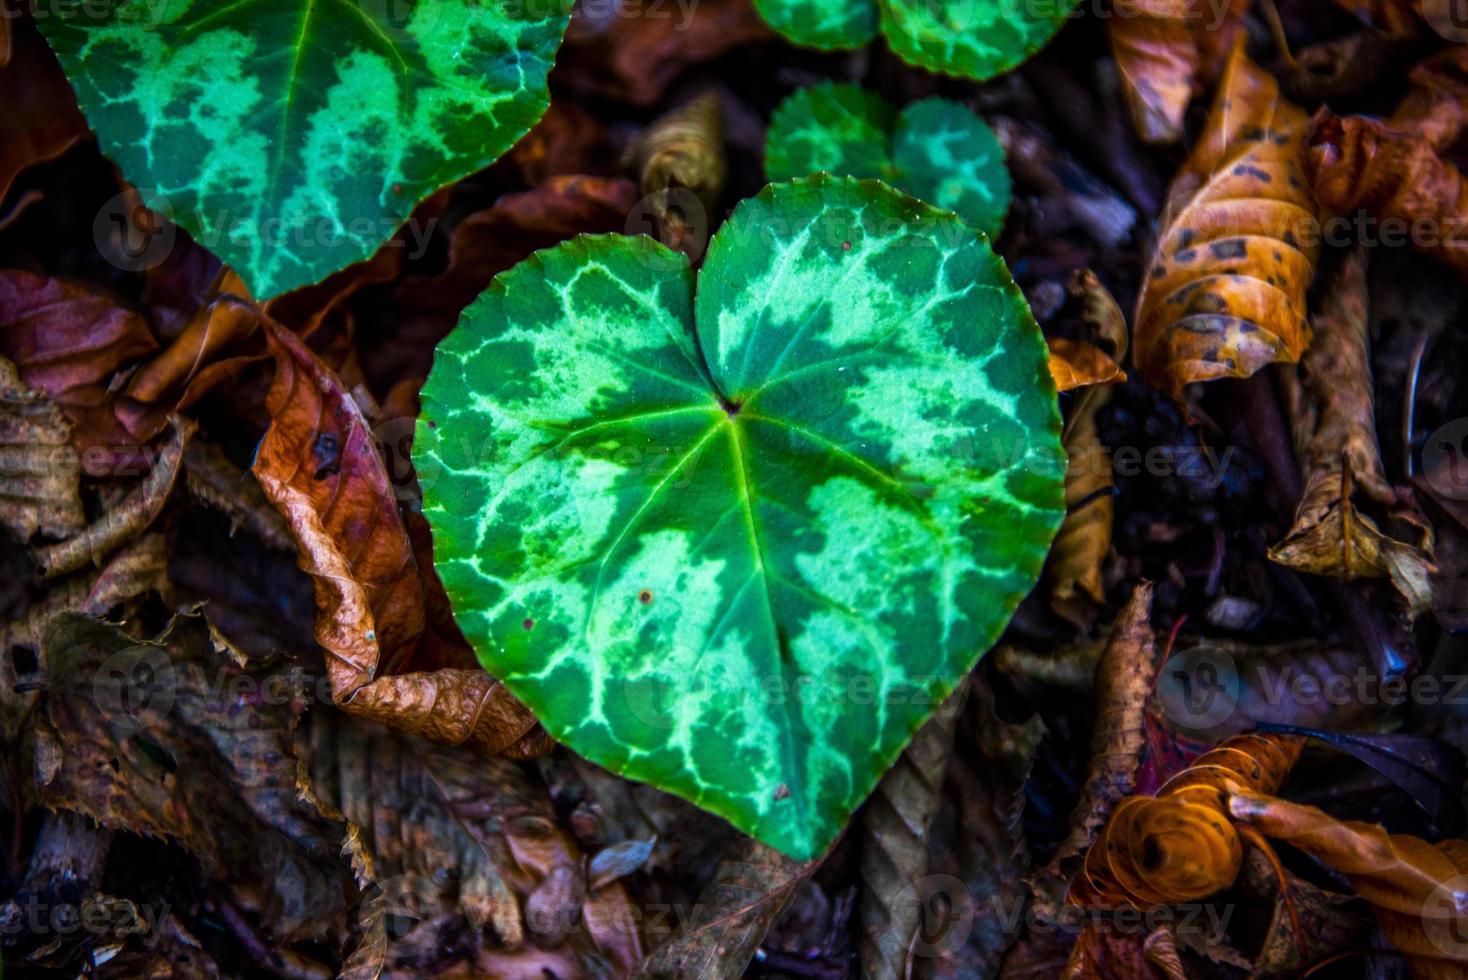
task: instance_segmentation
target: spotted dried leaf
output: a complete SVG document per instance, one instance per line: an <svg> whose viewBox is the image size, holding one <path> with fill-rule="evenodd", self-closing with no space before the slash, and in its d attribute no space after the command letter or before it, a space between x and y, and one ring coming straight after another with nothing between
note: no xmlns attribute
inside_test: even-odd
<svg viewBox="0 0 1468 980"><path fill-rule="evenodd" d="M1238 44L1230 57L1204 133L1173 183L1161 223L1163 230L1139 299L1134 338L1134 363L1143 379L1180 400L1186 384L1226 377L1247 377L1269 363L1298 361L1310 339L1304 296L1313 276L1318 247L1314 238L1315 202L1301 170L1305 115L1281 96L1276 79L1253 63Z"/></svg>

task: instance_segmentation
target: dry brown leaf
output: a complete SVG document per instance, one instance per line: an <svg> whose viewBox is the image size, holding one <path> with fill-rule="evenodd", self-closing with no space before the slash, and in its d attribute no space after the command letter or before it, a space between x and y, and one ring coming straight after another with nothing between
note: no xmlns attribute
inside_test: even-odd
<svg viewBox="0 0 1468 980"><path fill-rule="evenodd" d="M1072 813L1070 830L1048 865L1032 881L1036 915L1053 923L1076 872L1075 859L1092 848L1098 831L1106 824L1115 805L1133 789L1141 750L1145 742L1144 716L1156 669L1155 641L1150 621L1154 588L1145 579L1137 584L1126 606L1119 612L1110 637L1096 668L1096 715L1085 782Z"/></svg>
<svg viewBox="0 0 1468 980"><path fill-rule="evenodd" d="M1412 87L1386 122L1393 130L1412 132L1440 151L1450 148L1468 123L1468 45L1454 44L1418 64L1408 75Z"/></svg>
<svg viewBox="0 0 1468 980"><path fill-rule="evenodd" d="M1135 933L1104 928L1095 923L1087 923L1076 940L1060 977L1064 980L1154 980L1155 975L1149 966L1144 945L1144 937Z"/></svg>
<svg viewBox="0 0 1468 980"><path fill-rule="evenodd" d="M651 106L662 99L677 76L690 66L711 60L737 46L773 37L773 33L748 0L704 0L677 10L668 7L666 16L647 16L642 0L615 0L611 3L578 7L556 66L560 81L576 89L639 106Z"/></svg>
<svg viewBox="0 0 1468 980"><path fill-rule="evenodd" d="M1282 97L1276 79L1255 65L1238 44L1230 57L1204 133L1173 183L1160 224L1163 229L1138 301L1134 337L1134 363L1143 380L1181 400L1185 385L1225 377L1247 377L1269 363L1297 361L1310 340L1304 302L1316 262L1315 203L1301 170L1305 115Z"/></svg>
<svg viewBox="0 0 1468 980"><path fill-rule="evenodd" d="M639 175L640 189L651 213L660 225L660 240L697 258L702 255L727 176L722 115L722 101L717 91L710 90L661 117L646 128L635 148L635 164Z"/></svg>
<svg viewBox="0 0 1468 980"><path fill-rule="evenodd" d="M1051 608L1081 629L1089 628L1095 609L1106 602L1101 568L1110 548L1114 516L1113 473L1109 452L1099 439L1096 415L1113 396L1109 385L1097 385L1080 394L1072 407L1061 437L1068 462L1066 478L1066 516L1047 557L1046 578L1051 590ZM1125 319L1112 296L1088 268L1077 272L1068 288L1082 303L1082 315L1098 340L1110 346L1115 377L1106 380L1122 381L1125 376L1115 364L1124 359L1130 344ZM1056 374L1054 345L1062 341L1052 341L1051 374Z"/></svg>
<svg viewBox="0 0 1468 980"><path fill-rule="evenodd" d="M1359 116L1338 117L1323 109L1312 125L1305 167L1321 205L1345 215L1363 209L1380 223L1378 232L1384 242L1389 234L1399 244L1404 241L1452 266L1461 274L1468 274L1468 184L1457 167L1439 154L1430 136L1415 128L1401 132L1374 118Z"/></svg>
<svg viewBox="0 0 1468 980"><path fill-rule="evenodd" d="M798 885L812 874L821 861L799 863L750 838L740 836L696 901L689 919L678 932L640 964L633 976L639 980L739 980L774 921L788 904Z"/></svg>
<svg viewBox="0 0 1468 980"><path fill-rule="evenodd" d="M1320 310L1313 319L1314 341L1299 364L1299 383L1288 387L1294 442L1306 486L1289 533L1269 551L1270 559L1299 571L1346 580L1389 576L1414 614L1431 605L1430 573L1433 569L1428 551L1382 534L1374 520L1358 510L1352 496L1357 490L1382 507L1391 507L1397 499L1385 476L1377 445L1368 338L1368 298L1365 249L1359 245L1347 252L1324 294Z"/></svg>
<svg viewBox="0 0 1468 980"><path fill-rule="evenodd" d="M913 943L927 905L913 885L928 873L929 830L940 803L944 775L953 747L955 726L966 702L968 682L966 678L913 738L862 807L860 836L861 928L859 947L863 976L869 980L899 980L910 976L913 969Z"/></svg>
<svg viewBox="0 0 1468 980"><path fill-rule="evenodd" d="M80 494L81 463L70 441L71 428L63 412L38 392L25 388L13 364L0 357L0 523L22 542L27 542L39 530L52 537L63 538L79 532L86 522Z"/></svg>
<svg viewBox="0 0 1468 980"><path fill-rule="evenodd" d="M1336 5L1350 13L1363 23L1384 36L1399 39L1413 38L1421 32L1422 24L1423 0L1335 0ZM1439 2L1439 0L1424 0L1429 3Z"/></svg>
<svg viewBox="0 0 1468 980"><path fill-rule="evenodd" d="M1238 875L1243 857L1242 841L1228 814L1229 787L1237 785L1269 793L1279 788L1300 755L1302 740L1294 736L1252 734L1228 738L1162 785L1154 796L1129 796L1119 802L1087 853L1084 867L1068 896L1071 904L1105 908L1127 905L1143 909L1158 905L1200 901L1231 885Z"/></svg>
<svg viewBox="0 0 1468 980"><path fill-rule="evenodd" d="M172 436L161 448L149 474L119 502L78 533L63 541L35 549L36 562L42 574L51 577L78 570L90 563L100 566L107 556L149 527L162 511L178 477L186 447L195 430L195 423L174 416Z"/></svg>
<svg viewBox="0 0 1468 980"><path fill-rule="evenodd" d="M47 690L36 730L36 777L45 806L78 811L109 828L173 840L197 857L211 879L225 882L236 902L259 915L264 928L276 937L325 936L342 922L340 839L336 827L296 795L291 733L305 705L298 678L263 666L245 669L219 650L203 616L179 616L156 641L140 641L116 627L85 616L66 613L53 619L44 638Z"/></svg>
<svg viewBox="0 0 1468 980"><path fill-rule="evenodd" d="M266 499L258 481L235 465L218 445L201 438L194 438L185 450L183 462L187 490L193 497L229 517L234 531L243 528L269 546L281 551L294 551L294 545L284 521Z"/></svg>
<svg viewBox="0 0 1468 980"><path fill-rule="evenodd" d="M1251 967L1261 976L1296 973L1344 948L1348 948L1369 923L1368 919L1353 913L1349 907L1355 901L1350 895L1322 889L1288 872L1286 876L1287 887L1282 888L1269 861L1258 850L1251 850L1246 858L1241 881L1251 894L1274 904L1273 912ZM1294 927L1297 921L1300 929L1299 935Z"/></svg>
<svg viewBox="0 0 1468 980"><path fill-rule="evenodd" d="M363 412L333 373L297 337L266 318L262 322L278 368L267 400L272 422L258 448L252 471L287 523L299 549L299 564L315 582L318 612L315 633L325 652L333 699L347 711L403 732L450 744L468 743L486 755L508 750L537 727L534 717L484 670L467 666L410 671L411 655L425 635L424 587L399 508L399 501ZM408 672L379 677L387 662Z"/></svg>
<svg viewBox="0 0 1468 980"><path fill-rule="evenodd" d="M1371 905L1383 933L1405 956L1413 975L1420 980L1460 978L1468 971L1468 947L1461 938L1468 933L1468 841L1448 840L1433 844L1411 835L1390 835L1379 825L1337 819L1314 807L1292 803L1260 792L1236 789L1228 795L1229 813L1267 836L1283 840L1344 876L1354 891Z"/></svg>
<svg viewBox="0 0 1468 980"><path fill-rule="evenodd" d="M1232 0L1224 10L1201 6L1188 0L1114 0L1110 17L1106 21L1107 38L1119 72L1135 130L1145 143L1172 144L1182 136L1184 114L1193 95L1198 91L1203 74L1219 62L1241 28L1250 0Z"/></svg>
<svg viewBox="0 0 1468 980"><path fill-rule="evenodd" d="M341 975L356 978L423 973L444 954L434 938L461 918L475 931L462 954L480 976L534 975L541 948L565 965L563 975L626 975L642 956L641 942L625 890L615 882L593 889L585 881L585 862L576 844L559 827L546 795L517 764L386 732L379 727L328 709L314 714L298 739L300 790L326 812L347 822L346 851L366 892L359 923L363 934ZM418 920L407 934L389 937L386 919L390 913Z"/></svg>
<svg viewBox="0 0 1468 980"><path fill-rule="evenodd" d="M553 98L551 105L536 124L506 155L505 159L512 163L527 186L536 187L553 177L579 174L611 176L616 169L616 156L605 126L591 113L576 103L563 98Z"/></svg>

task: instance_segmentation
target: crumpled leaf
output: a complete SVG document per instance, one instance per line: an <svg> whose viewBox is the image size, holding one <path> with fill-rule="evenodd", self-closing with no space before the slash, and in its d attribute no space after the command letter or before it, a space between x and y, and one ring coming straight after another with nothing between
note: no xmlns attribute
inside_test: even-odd
<svg viewBox="0 0 1468 980"><path fill-rule="evenodd" d="M186 447L196 428L194 423L174 416L172 438L163 445L148 475L123 498L93 522L68 539L34 550L37 567L45 577L52 577L77 570L90 563L100 565L105 557L150 526L163 510L180 472Z"/></svg>
<svg viewBox="0 0 1468 980"><path fill-rule="evenodd" d="M257 480L234 464L218 445L196 437L188 443L183 460L186 485L190 495L231 518L232 530L243 528L274 549L293 552L295 547L285 522L270 505Z"/></svg>
<svg viewBox="0 0 1468 980"><path fill-rule="evenodd" d="M106 297L60 279L14 270L0 270L0 355L12 360L26 386L42 392L62 409L73 423L72 441L88 474L102 476L123 465L143 462L134 441L114 415L109 386L117 370L157 350L157 343L143 318Z"/></svg>
<svg viewBox="0 0 1468 980"><path fill-rule="evenodd" d="M769 929L788 904L798 886L817 869L821 861L797 862L751 838L741 836L729 853L720 862L711 881L704 888L682 929L642 962L632 976L637 980L737 980L742 977Z"/></svg>
<svg viewBox="0 0 1468 980"><path fill-rule="evenodd" d="M1432 566L1428 544L1410 545L1383 534L1372 517L1360 512L1351 496L1357 489L1381 507L1391 507L1398 500L1384 473L1376 440L1375 411L1368 344L1368 302L1365 249L1358 246L1347 253L1325 292L1321 308L1314 318L1314 340L1299 364L1299 390L1291 386L1289 414L1305 489L1289 533L1269 551L1270 559L1300 571L1342 579L1390 577L1414 614L1430 606Z"/></svg>
<svg viewBox="0 0 1468 980"><path fill-rule="evenodd" d="M385 660L404 667L425 634L424 587L392 485L365 416L335 376L297 337L267 319L262 321L278 370L267 401L272 421L257 450L252 472L287 522L299 548L299 564L315 581L317 597L317 639L326 652L333 699L345 710L403 732L450 744L468 743L487 755L509 750L535 727L535 719L484 670L451 668L378 676Z"/></svg>
<svg viewBox="0 0 1468 980"><path fill-rule="evenodd" d="M1404 954L1413 976L1422 979L1461 977L1468 968L1468 948L1462 941L1468 922L1468 842L1452 839L1433 844L1411 835L1390 835L1380 825L1335 819L1319 809L1272 797L1267 791L1234 790L1226 796L1230 815L1270 837L1285 841L1345 877L1353 890L1371 905L1384 936Z"/></svg>
<svg viewBox="0 0 1468 980"><path fill-rule="evenodd" d="M332 824L296 796L291 734L305 705L298 679L260 666L243 667L218 649L203 615L179 615L156 641L140 641L114 626L81 615L63 614L52 620L44 638L47 690L36 732L36 777L45 806L75 810L110 828L174 840L199 859L210 878L225 882L236 902L257 913L268 932L283 939L326 935L341 917L339 842Z"/></svg>
<svg viewBox="0 0 1468 980"><path fill-rule="evenodd" d="M649 124L635 146L635 164L645 202L662 227L661 241L696 258L702 255L728 174L725 158L721 97L716 90L708 90ZM691 207L702 213L687 214Z"/></svg>
<svg viewBox="0 0 1468 980"><path fill-rule="evenodd" d="M1449 149L1468 123L1468 46L1453 43L1437 54L1422 61L1409 72L1410 88L1387 121L1390 128L1416 134L1440 151Z"/></svg>
<svg viewBox="0 0 1468 980"><path fill-rule="evenodd" d="M954 730L967 698L967 678L918 732L879 783L861 810L860 859L861 902L859 946L863 975L870 980L896 980L909 977L914 969L913 944L926 909L926 896L919 895L913 885L928 873L930 828L940 804L943 779L954 744Z"/></svg>
<svg viewBox="0 0 1468 980"><path fill-rule="evenodd" d="M80 496L81 463L70 441L71 428L62 411L38 392L25 388L13 364L0 357L0 524L22 542L26 542L39 530L52 537L67 537L80 531L86 520Z"/></svg>
<svg viewBox="0 0 1468 980"><path fill-rule="evenodd" d="M1061 338L1052 338L1047 341L1049 352L1049 369L1059 392L1065 392L1092 385L1126 381L1126 376L1114 359L1099 347L1092 343Z"/></svg>
<svg viewBox="0 0 1468 980"><path fill-rule="evenodd" d="M747 0L700 0L677 10L667 9L668 16L644 16L646 6L638 0L615 0L611 3L579 6L572 19L557 67L557 77L575 87L638 106L649 106L661 100L671 84L688 66L712 60L732 48L772 37L769 28Z"/></svg>
<svg viewBox="0 0 1468 980"><path fill-rule="evenodd" d="M627 840L602 849L592 858L588 867L588 888L594 891L620 878L634 873L647 863L657 843L657 836L644 840Z"/></svg>
<svg viewBox="0 0 1468 980"><path fill-rule="evenodd" d="M1027 901L1023 876L1029 872L1031 859L1024 832L1026 786L1046 727L1037 714L1020 724L1004 722L995 711L995 695L982 672L971 677L970 718L972 722L972 738L960 723L957 749L950 755L942 804L930 835L930 874L935 875L933 894L918 894L925 904L918 960L912 975L920 980L956 980L995 975L1003 957L1019 937L1021 926L1009 913ZM946 930L934 921L943 911L939 899L951 902ZM946 893L944 887L964 887L968 895Z"/></svg>
<svg viewBox="0 0 1468 980"><path fill-rule="evenodd" d="M626 975L643 955L636 921L622 885L610 881L588 886L583 858L573 840L559 828L546 795L517 764L400 735L336 711L316 712L298 736L299 785L304 797L347 825L345 850L366 893L358 921L362 934L341 975L354 978L423 973L444 954L435 937L461 919L473 930L460 954L483 976L537 975L533 968L542 947L563 965L561 975ZM388 915L414 920L406 933L388 931Z"/></svg>
<svg viewBox="0 0 1468 980"><path fill-rule="evenodd" d="M1097 834L1109 821L1117 804L1134 788L1139 757L1145 741L1144 714L1156 670L1155 641L1150 621L1154 586L1145 580L1136 585L1126 606L1119 612L1112 633L1096 669L1096 720L1092 735L1086 779L1072 813L1070 830L1049 864L1035 876L1032 884L1037 914L1053 922L1078 869L1074 859L1096 848Z"/></svg>
<svg viewBox="0 0 1468 980"><path fill-rule="evenodd" d="M1299 972L1352 944L1370 921L1352 912L1353 898L1346 894L1322 889L1293 874L1286 874L1286 885L1282 887L1267 859L1257 849L1247 854L1240 883L1253 895L1274 903L1274 909L1251 967L1263 976Z"/></svg>
<svg viewBox="0 0 1468 980"><path fill-rule="evenodd" d="M1414 128L1402 132L1375 118L1363 116L1337 116L1324 109L1313 122L1304 166L1321 204L1334 211L1347 214L1363 209L1384 224L1389 220L1400 224L1401 233L1415 248L1452 266L1461 274L1468 274L1468 247L1464 247L1462 229L1468 225L1468 185L1458 167L1440 155L1433 141L1439 134Z"/></svg>
<svg viewBox="0 0 1468 980"><path fill-rule="evenodd" d="M1304 113L1281 96L1276 79L1249 60L1241 43L1235 47L1223 75L1205 132L1173 183L1161 222L1161 235L1138 302L1134 338L1134 363L1142 379L1180 400L1186 384L1226 377L1247 377L1269 363L1298 361L1310 339L1304 296L1313 276L1318 244L1314 236L1316 206L1301 171Z"/></svg>
<svg viewBox="0 0 1468 980"><path fill-rule="evenodd" d="M1154 905L1200 901L1231 885L1238 874L1244 854L1240 837L1227 815L1228 787L1236 785L1271 793L1281 785L1301 753L1302 740L1293 736L1250 734L1225 740L1161 786L1154 796L1128 796L1115 805L1106 824L1088 850L1084 866L1069 895L1069 903L1089 907L1114 907L1127 904L1143 910Z"/></svg>
<svg viewBox="0 0 1468 980"><path fill-rule="evenodd" d="M1130 344L1126 321L1114 299L1091 270L1083 268L1073 278L1068 289L1082 303L1082 316L1098 340L1110 348L1111 356L1094 344L1086 344L1090 354L1082 371L1066 363L1064 374L1094 378L1099 382L1076 397L1063 428L1062 441L1068 463L1066 478L1066 515L1047 558L1046 577L1051 589L1051 609L1080 628L1089 628L1095 609L1106 601L1101 569L1110 547L1114 515L1113 468L1108 450L1100 441L1096 415L1113 397L1109 382L1126 380L1117 363L1124 359ZM1062 390L1056 345L1067 342L1050 339L1050 370Z"/></svg>
<svg viewBox="0 0 1468 980"><path fill-rule="evenodd" d="M1184 115L1204 76L1232 46L1250 0L1232 0L1222 12L1211 6L1205 10L1190 0L1114 0L1110 17L1106 21L1107 35L1134 127L1143 142L1155 144L1175 144L1183 133Z"/></svg>
<svg viewBox="0 0 1468 980"><path fill-rule="evenodd" d="M4 201L16 177L29 167L55 158L89 135L88 128L61 67L30 19L16 16L18 10L7 10L0 22L5 36L0 41L0 89L6 94L5 112L0 115L0 202Z"/></svg>

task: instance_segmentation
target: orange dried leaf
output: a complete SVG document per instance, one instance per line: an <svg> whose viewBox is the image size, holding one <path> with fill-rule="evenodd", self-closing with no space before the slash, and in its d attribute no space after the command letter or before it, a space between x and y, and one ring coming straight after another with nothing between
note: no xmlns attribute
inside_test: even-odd
<svg viewBox="0 0 1468 980"><path fill-rule="evenodd" d="M1135 315L1134 361L1143 379L1180 400L1185 385L1225 377L1247 377L1269 363L1298 361L1311 336L1305 317L1305 293L1313 276L1317 250L1313 235L1315 203L1301 169L1305 115L1280 95L1277 81L1247 58L1241 45L1234 47L1204 134L1175 180L1161 222L1163 229Z"/></svg>
<svg viewBox="0 0 1468 980"><path fill-rule="evenodd" d="M1088 342L1057 338L1047 340L1049 348L1049 369L1058 391L1063 392L1090 385L1126 381L1126 375L1113 358L1095 345Z"/></svg>
<svg viewBox="0 0 1468 980"><path fill-rule="evenodd" d="M295 336L267 318L261 320L278 368L266 403L272 420L258 450L252 471L286 521L299 548L299 564L314 580L317 602L316 637L326 652L333 699L346 710L399 731L450 744L467 743L489 755L511 749L536 728L533 716L484 670L470 667L412 671L412 653L425 634L424 587L395 493L365 416L332 372ZM377 676L385 661L405 671L388 676Z"/></svg>
<svg viewBox="0 0 1468 980"><path fill-rule="evenodd" d="M1300 738L1269 734L1248 734L1227 739L1162 785L1155 796L1129 796L1116 805L1107 824L1086 855L1085 865L1069 896L1072 904L1107 907L1129 904L1139 908L1201 900L1231 885L1237 876L1243 859L1243 843L1228 814L1229 787L1244 786L1256 791L1273 792L1283 783L1303 747Z"/></svg>
<svg viewBox="0 0 1468 980"><path fill-rule="evenodd" d="M1227 797L1230 814L1268 836L1285 841L1343 875L1357 894L1372 906L1384 936L1404 953L1414 978L1461 978L1468 970L1468 946L1461 937L1468 934L1468 841L1449 840L1433 844L1411 835L1390 835L1379 825L1337 819L1316 808L1274 798L1265 791L1236 790Z"/></svg>

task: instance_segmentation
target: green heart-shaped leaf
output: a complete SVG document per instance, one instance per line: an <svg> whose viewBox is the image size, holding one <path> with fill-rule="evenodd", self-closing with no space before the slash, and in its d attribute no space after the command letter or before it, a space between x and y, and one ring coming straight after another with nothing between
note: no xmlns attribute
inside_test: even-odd
<svg viewBox="0 0 1468 980"><path fill-rule="evenodd" d="M166 213L237 270L256 297L266 298L308 283L372 254L430 192L492 163L534 124L548 105L546 77L569 19L570 2L504 3L469 0L240 0L233 2L194 0L59 0L38 23L61 61L101 145L156 210Z"/></svg>
<svg viewBox="0 0 1468 980"><path fill-rule="evenodd" d="M916 197L956 212L977 228L993 236L1001 230L1009 206L1011 185L999 139L981 118L957 102L935 97L908 105L899 113L891 104L859 86L827 83L797 91L781 103L772 117L766 149L766 173L773 182L821 171L882 180Z"/></svg>
<svg viewBox="0 0 1468 980"><path fill-rule="evenodd" d="M825 50L861 47L874 38L878 25L893 51L906 62L932 71L984 80L1014 68L1044 46L1071 14L1078 0L754 0L765 21L794 44Z"/></svg>
<svg viewBox="0 0 1468 980"><path fill-rule="evenodd" d="M996 638L1036 579L1063 512L1059 418L1043 340L1020 292L985 240L957 218L876 182L823 176L768 187L740 205L712 242L698 282L684 257L645 237L582 237L541 252L496 278L437 351L414 447L439 569L462 628L485 664L568 746L605 767L686 797L797 859L821 854L922 723Z"/></svg>

